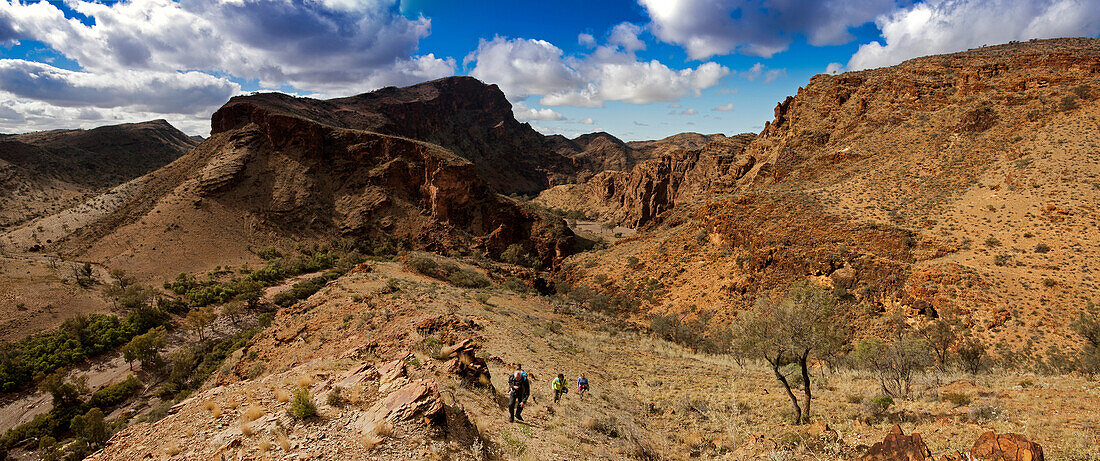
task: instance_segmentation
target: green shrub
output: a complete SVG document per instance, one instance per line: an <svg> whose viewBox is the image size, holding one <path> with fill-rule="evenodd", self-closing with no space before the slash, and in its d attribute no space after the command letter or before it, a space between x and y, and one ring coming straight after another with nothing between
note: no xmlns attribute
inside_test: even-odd
<svg viewBox="0 0 1100 461"><path fill-rule="evenodd" d="M995 247L1001 245L1001 243L998 238L993 237L989 237L984 242L986 246L991 247Z"/></svg>
<svg viewBox="0 0 1100 461"><path fill-rule="evenodd" d="M954 392L950 392L943 395L942 400L950 402L955 407L959 407L969 405L971 402L971 398L968 394Z"/></svg>
<svg viewBox="0 0 1100 461"><path fill-rule="evenodd" d="M1044 243L1038 243L1034 249L1035 253L1047 253L1051 250L1050 246Z"/></svg>
<svg viewBox="0 0 1100 461"><path fill-rule="evenodd" d="M152 323L165 321L166 315L157 309L147 308L130 313L125 320L113 315L93 314L67 320L55 330L28 336L14 343L0 344L0 392L11 392L19 389L31 382L36 374L48 375L61 368L113 350L129 341L135 336L146 331L141 328L150 328Z"/></svg>
<svg viewBox="0 0 1100 461"><path fill-rule="evenodd" d="M881 396L868 399L863 402L864 411L866 416L873 421L877 421L885 418L888 414L890 408L894 403L893 398L886 396Z"/></svg>
<svg viewBox="0 0 1100 461"><path fill-rule="evenodd" d="M295 393L292 399L290 407L287 411L290 416L297 419L305 419L317 416L317 409L316 405L309 394L308 389L304 387L300 387Z"/></svg>
<svg viewBox="0 0 1100 461"><path fill-rule="evenodd" d="M503 261L508 263L526 267L536 268L542 264L536 257L532 255L522 246L518 244L511 244L501 253L500 258Z"/></svg>
<svg viewBox="0 0 1100 461"><path fill-rule="evenodd" d="M103 409L110 409L122 403L142 390L143 386L141 382L133 375L129 375L125 380L119 383L107 386L93 393L88 403L89 406L96 407Z"/></svg>
<svg viewBox="0 0 1100 461"><path fill-rule="evenodd" d="M459 269L447 274L446 280L453 285L464 288L483 288L491 285L490 280L477 271L466 269Z"/></svg>
<svg viewBox="0 0 1100 461"><path fill-rule="evenodd" d="M327 397L327 405L334 407L341 407L347 402L342 395L342 389L338 386L333 388L330 392Z"/></svg>

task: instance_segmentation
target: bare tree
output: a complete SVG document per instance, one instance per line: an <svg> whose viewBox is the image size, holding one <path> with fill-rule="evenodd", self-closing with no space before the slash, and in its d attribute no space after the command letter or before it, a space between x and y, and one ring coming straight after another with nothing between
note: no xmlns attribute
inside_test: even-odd
<svg viewBox="0 0 1100 461"><path fill-rule="evenodd" d="M808 364L811 357L822 357L836 352L844 340L833 314L836 300L829 290L805 281L794 284L782 300L776 301L764 298L759 299L753 310L741 314L734 326L735 348L764 358L770 365L777 379L790 399L794 412L794 424L808 423L811 416L812 387ZM802 384L803 402L801 406L792 388L791 378L784 369L793 364L797 366L799 375L795 385Z"/></svg>

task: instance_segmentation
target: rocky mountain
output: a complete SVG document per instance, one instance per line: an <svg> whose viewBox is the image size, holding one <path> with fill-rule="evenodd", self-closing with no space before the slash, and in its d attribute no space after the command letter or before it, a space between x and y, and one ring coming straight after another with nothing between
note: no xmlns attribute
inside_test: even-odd
<svg viewBox="0 0 1100 461"><path fill-rule="evenodd" d="M717 180L702 183L706 192L675 201L671 211L661 200L679 175L667 174L645 182L620 195L620 175L605 173L583 186L556 187L544 192L538 200L554 208L574 203L604 219L641 226L656 213L665 217L656 229L603 252L579 255L567 263L569 275L611 294L644 288L649 277L661 281L667 293L642 310L719 320L749 306L763 293L805 278L818 278L859 304L871 306L862 321L872 326L879 313L901 307L914 321L947 313L961 316L974 334L988 342L1044 356L1051 348L1076 347L1066 325L1085 299L1095 299L1100 292L1096 282L1097 232L1098 168L1094 154L1100 105L1100 40L1062 39L992 46L948 55L917 58L893 67L813 77L807 86L777 105L774 120L742 149L732 149L709 171ZM635 168L632 177L646 178L652 168L648 160Z"/></svg>
<svg viewBox="0 0 1100 461"><path fill-rule="evenodd" d="M571 180L578 170L572 161L546 147L544 138L527 124L516 121L509 102L495 85L486 85L470 77L450 77L403 88L390 87L357 96L322 101L276 93L258 94L233 98L221 109L213 121L213 132L220 132L245 124L259 116L277 117L283 114L302 114L326 126L407 138L438 145L471 162L487 184L502 193L536 193L551 184Z"/></svg>
<svg viewBox="0 0 1100 461"><path fill-rule="evenodd" d="M655 222L660 216L674 207L678 201L690 201L703 198L731 173L734 160L756 136L744 133L733 137L681 134L672 139L631 143L636 147L626 147L641 157L654 156L627 169L610 169L600 172L584 183L559 185L546 190L537 197L536 202L549 208L580 212L592 218L630 227L641 227Z"/></svg>
<svg viewBox="0 0 1100 461"><path fill-rule="evenodd" d="M522 188L546 185L546 172L522 168L522 163L541 164L537 156L526 157L525 143L542 144L542 136L514 120L500 90L468 78L449 78L404 89L384 89L367 95L324 101L272 93L234 98L212 116L212 136L171 165L129 183L83 208L55 215L4 236L14 247L55 244L63 253L146 274L168 274L255 259L249 248L292 240L327 241L338 238L377 241L395 239L415 247L440 251L472 248L494 257L517 242L549 267L572 251L571 233L559 219L546 217L498 194L493 183ZM493 174L481 175L489 165L512 164L518 168L493 168Z"/></svg>
<svg viewBox="0 0 1100 461"><path fill-rule="evenodd" d="M106 126L88 130L57 130L0 136L0 229L65 209L91 194L127 181L166 165L198 143L162 119L148 122Z"/></svg>

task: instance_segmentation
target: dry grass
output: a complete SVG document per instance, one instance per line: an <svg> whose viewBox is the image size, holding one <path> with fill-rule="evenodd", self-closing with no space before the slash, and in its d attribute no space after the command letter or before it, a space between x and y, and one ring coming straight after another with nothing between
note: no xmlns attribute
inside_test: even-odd
<svg viewBox="0 0 1100 461"><path fill-rule="evenodd" d="M278 388L274 390L275 399L280 403L284 403L290 401L291 395L286 389Z"/></svg>
<svg viewBox="0 0 1100 461"><path fill-rule="evenodd" d="M265 412L261 407L257 406L251 406L242 413L242 417L245 421L250 422L254 421L259 418L263 416Z"/></svg>
<svg viewBox="0 0 1100 461"><path fill-rule="evenodd" d="M291 448L291 445L288 437L285 431L281 427L275 431L275 437L276 441L283 451L289 452Z"/></svg>
<svg viewBox="0 0 1100 461"><path fill-rule="evenodd" d="M168 447L164 450L166 455L170 456L170 457L178 455L182 451L180 447L176 445L173 445Z"/></svg>
<svg viewBox="0 0 1100 461"><path fill-rule="evenodd" d="M252 426L247 422L241 422L240 427L241 433L246 437L251 437L254 433Z"/></svg>
<svg viewBox="0 0 1100 461"><path fill-rule="evenodd" d="M221 407L217 405L217 403L212 400L208 400L203 403L203 408L210 413L212 417L216 419L220 417L222 413Z"/></svg>
<svg viewBox="0 0 1100 461"><path fill-rule="evenodd" d="M297 378L296 382L299 387L307 388L311 386L314 382L312 377L308 375L304 375Z"/></svg>
<svg viewBox="0 0 1100 461"><path fill-rule="evenodd" d="M265 452L269 451L271 446L271 442L267 440L263 440L259 442L258 447L261 452Z"/></svg>

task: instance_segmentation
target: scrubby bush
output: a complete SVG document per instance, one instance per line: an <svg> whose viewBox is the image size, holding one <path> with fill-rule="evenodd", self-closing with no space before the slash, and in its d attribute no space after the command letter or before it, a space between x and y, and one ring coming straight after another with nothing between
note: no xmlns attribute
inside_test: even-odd
<svg viewBox="0 0 1100 461"><path fill-rule="evenodd" d="M295 393L291 400L291 404L287 411L290 416L297 419L305 419L313 417L318 414L316 405L309 394L308 389L304 387L300 387Z"/></svg>
<svg viewBox="0 0 1100 461"><path fill-rule="evenodd" d="M483 288L491 285L490 280L478 271L461 268L458 264L449 261L441 264L432 258L424 256L416 256L408 260L407 265L410 269L427 276L446 281L456 286L466 288Z"/></svg>
<svg viewBox="0 0 1100 461"><path fill-rule="evenodd" d="M951 392L943 395L942 398L943 400L951 403L955 407L959 407L969 405L971 402L971 397L967 394L955 392Z"/></svg>
<svg viewBox="0 0 1100 461"><path fill-rule="evenodd" d="M129 375L126 380L119 383L107 386L93 393L88 403L91 406L106 409L112 408L124 402L141 391L143 387L142 383L133 375Z"/></svg>
<svg viewBox="0 0 1100 461"><path fill-rule="evenodd" d="M985 368L987 360L986 346L980 340L973 338L969 338L961 343L958 347L957 352L960 364L963 370L972 374L977 374Z"/></svg>
<svg viewBox="0 0 1100 461"><path fill-rule="evenodd" d="M864 400L862 408L864 416L871 421L879 421L885 418L889 413L889 409L894 403L893 399L888 396L881 396Z"/></svg>
<svg viewBox="0 0 1100 461"><path fill-rule="evenodd" d="M535 268L539 267L542 263L536 257L532 255L522 246L518 244L511 244L501 253L500 258L504 262L521 266Z"/></svg>
<svg viewBox="0 0 1100 461"><path fill-rule="evenodd" d="M1072 330L1083 338L1085 342L1076 361L1078 370L1091 376L1100 373L1100 307L1089 301L1085 307L1079 312L1077 317L1070 325Z"/></svg>
<svg viewBox="0 0 1100 461"><path fill-rule="evenodd" d="M924 370L931 362L932 353L926 341L899 327L894 327L898 329L891 340L885 341L875 338L863 340L857 343L853 355L858 365L873 373L879 381L881 390L889 397L905 397L909 395L913 377Z"/></svg>
<svg viewBox="0 0 1100 461"><path fill-rule="evenodd" d="M339 387L334 387L330 392L327 397L327 405L334 407L341 407L345 404L346 400L342 395L342 389Z"/></svg>
<svg viewBox="0 0 1100 461"><path fill-rule="evenodd" d="M1034 251L1037 253L1047 253L1051 250L1050 246L1044 243L1040 243L1035 246Z"/></svg>

